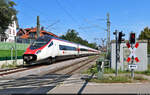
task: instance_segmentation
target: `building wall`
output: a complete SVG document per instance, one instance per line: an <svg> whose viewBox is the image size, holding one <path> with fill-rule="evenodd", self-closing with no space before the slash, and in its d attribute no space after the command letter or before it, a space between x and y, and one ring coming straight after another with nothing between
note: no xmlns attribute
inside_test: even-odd
<svg viewBox="0 0 150 95"><path fill-rule="evenodd" d="M147 70L148 62L147 47L147 41L136 41L139 42L139 47L135 50L135 54L139 59L140 61L137 63L135 60L134 63L135 64L137 65L137 70L135 71L143 71ZM126 61L128 57L130 54L130 52L126 45L126 42L128 41L121 43L120 48L120 57L118 63L118 69L123 70L127 70L129 69L128 66L129 65L131 61L129 63L127 62ZM115 69L116 63L115 64L116 56L116 46L115 41L112 41L111 46L112 47L111 50L111 68Z"/></svg>
<svg viewBox="0 0 150 95"><path fill-rule="evenodd" d="M12 22L13 23L8 26L8 30L7 28L5 32L8 37L9 38L5 41L8 42L14 42L15 40L16 32L17 34L16 27L16 22L15 20ZM13 18L13 17L12 16L12 18Z"/></svg>

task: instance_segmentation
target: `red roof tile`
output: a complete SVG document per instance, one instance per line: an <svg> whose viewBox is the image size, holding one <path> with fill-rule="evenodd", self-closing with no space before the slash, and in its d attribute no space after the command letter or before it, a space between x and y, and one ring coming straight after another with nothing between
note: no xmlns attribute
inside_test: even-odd
<svg viewBox="0 0 150 95"><path fill-rule="evenodd" d="M26 39L28 39L30 37L29 34L30 33L36 32L37 28L27 28L23 30L29 30L27 31L26 32L25 34L21 36L21 38ZM46 30L41 30L40 32L40 36L43 36L44 34L48 34L55 37L59 37L58 36L50 32L44 31ZM37 34L36 33L35 38L37 38ZM21 31L20 29L19 31ZM19 33L18 32L18 34L19 34Z"/></svg>

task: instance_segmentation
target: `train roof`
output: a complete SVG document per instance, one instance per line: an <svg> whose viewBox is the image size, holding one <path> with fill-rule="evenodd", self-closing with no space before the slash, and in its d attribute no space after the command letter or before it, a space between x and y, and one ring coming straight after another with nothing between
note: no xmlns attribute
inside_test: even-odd
<svg viewBox="0 0 150 95"><path fill-rule="evenodd" d="M59 38L49 35L43 35L45 36L40 36L45 38L48 39L56 39L62 41L68 42L74 44L83 46L91 49L94 49L80 44L79 43L75 43L70 41ZM95 48L94 50L96 50Z"/></svg>

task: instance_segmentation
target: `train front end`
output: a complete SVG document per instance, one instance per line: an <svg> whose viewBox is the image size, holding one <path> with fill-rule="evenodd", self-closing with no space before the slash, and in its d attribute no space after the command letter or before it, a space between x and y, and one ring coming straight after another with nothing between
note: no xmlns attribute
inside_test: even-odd
<svg viewBox="0 0 150 95"><path fill-rule="evenodd" d="M25 63L26 62L28 64L33 63L31 62L35 62L35 63L43 59L43 56L42 56L45 51L44 49L50 41L51 39L51 37L49 36L42 36L38 38L37 38L26 50L23 55L23 59Z"/></svg>

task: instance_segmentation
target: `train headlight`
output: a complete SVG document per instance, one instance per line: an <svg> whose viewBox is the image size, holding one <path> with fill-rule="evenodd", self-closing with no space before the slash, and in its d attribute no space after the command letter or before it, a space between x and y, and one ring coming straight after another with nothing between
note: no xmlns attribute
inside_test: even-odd
<svg viewBox="0 0 150 95"><path fill-rule="evenodd" d="M33 59L33 56L29 56L29 59Z"/></svg>
<svg viewBox="0 0 150 95"><path fill-rule="evenodd" d="M28 59L28 56L24 56L24 59Z"/></svg>
<svg viewBox="0 0 150 95"><path fill-rule="evenodd" d="M42 51L40 50L39 50L35 53L38 54Z"/></svg>

